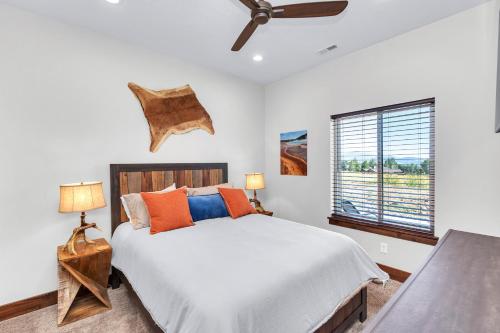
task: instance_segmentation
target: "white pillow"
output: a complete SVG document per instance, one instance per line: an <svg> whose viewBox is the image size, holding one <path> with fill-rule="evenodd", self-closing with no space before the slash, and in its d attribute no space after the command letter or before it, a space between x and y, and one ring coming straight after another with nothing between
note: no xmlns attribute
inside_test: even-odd
<svg viewBox="0 0 500 333"><path fill-rule="evenodd" d="M130 221L131 218L130 211L128 207L127 203L123 196L121 196L120 199L126 215L129 221Z"/></svg>
<svg viewBox="0 0 500 333"><path fill-rule="evenodd" d="M221 184L217 185L204 187L194 188L189 188L187 189L188 193L188 196L200 196L218 194L218 188L233 188L232 184L226 183L225 184Z"/></svg>
<svg viewBox="0 0 500 333"><path fill-rule="evenodd" d="M134 229L139 229L151 226L150 225L150 218L149 213L140 193L132 193L121 196L121 200L130 223L133 225ZM171 192L177 189L175 183L161 191L153 192L149 193L164 193Z"/></svg>

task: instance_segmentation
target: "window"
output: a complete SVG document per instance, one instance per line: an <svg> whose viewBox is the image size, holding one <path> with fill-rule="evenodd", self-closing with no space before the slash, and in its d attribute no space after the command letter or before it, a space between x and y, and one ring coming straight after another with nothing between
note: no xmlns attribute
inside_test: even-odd
<svg viewBox="0 0 500 333"><path fill-rule="evenodd" d="M331 136L332 194L330 223L399 238L430 244L437 243L434 233L434 99L424 100L369 110L331 116Z"/></svg>

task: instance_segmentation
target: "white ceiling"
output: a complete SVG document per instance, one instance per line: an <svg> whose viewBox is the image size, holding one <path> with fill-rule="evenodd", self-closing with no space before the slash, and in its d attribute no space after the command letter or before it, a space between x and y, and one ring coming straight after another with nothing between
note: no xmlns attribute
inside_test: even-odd
<svg viewBox="0 0 500 333"><path fill-rule="evenodd" d="M118 5L112 5L103 0L0 0L0 2L31 10L73 24L83 26L102 33L199 64L230 73L260 83L269 83L329 60L360 49L483 3L488 0L351 0L346 11L338 17L314 19L275 19L266 25L260 27L240 53L231 52L230 48L250 18L249 10L237 0L124 0ZM318 55L317 51L336 43L339 48L326 55ZM273 5L312 1L308 0L272 0ZM257 53L263 54L265 60L260 63L252 62L252 56Z"/></svg>

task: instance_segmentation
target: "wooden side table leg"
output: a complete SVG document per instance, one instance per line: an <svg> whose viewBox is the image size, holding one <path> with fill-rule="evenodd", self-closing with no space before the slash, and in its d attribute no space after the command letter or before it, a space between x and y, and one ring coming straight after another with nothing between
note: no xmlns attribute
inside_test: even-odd
<svg viewBox="0 0 500 333"><path fill-rule="evenodd" d="M95 281L89 278L71 266L61 261L60 265L75 279L82 284L96 297L107 307L111 309L111 303L108 296L106 288L102 286Z"/></svg>
<svg viewBox="0 0 500 333"><path fill-rule="evenodd" d="M58 325L62 324L82 284L72 277L67 270L65 270L59 263L58 268L59 283L58 290Z"/></svg>

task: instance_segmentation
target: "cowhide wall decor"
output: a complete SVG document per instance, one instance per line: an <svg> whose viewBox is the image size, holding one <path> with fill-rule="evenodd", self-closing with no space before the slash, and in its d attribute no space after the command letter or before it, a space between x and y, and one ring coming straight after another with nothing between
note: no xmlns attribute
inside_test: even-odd
<svg viewBox="0 0 500 333"><path fill-rule="evenodd" d="M149 124L151 140L150 151L154 153L158 150L162 143L172 134L183 134L198 129L206 130L212 136L215 132L210 116L198 100L195 93L189 85L177 88L157 91L141 87L133 82L127 85L136 96L140 102L145 116Z"/></svg>

